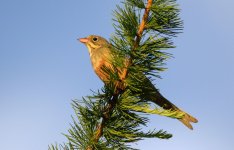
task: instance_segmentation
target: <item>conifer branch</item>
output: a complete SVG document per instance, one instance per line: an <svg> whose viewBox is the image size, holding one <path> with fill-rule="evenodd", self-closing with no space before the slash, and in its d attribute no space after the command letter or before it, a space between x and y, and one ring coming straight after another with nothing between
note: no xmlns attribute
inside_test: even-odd
<svg viewBox="0 0 234 150"><path fill-rule="evenodd" d="M151 6L152 6L153 0L148 0L147 6L145 8L144 15L143 15L141 23L137 32L135 42L134 40L134 45L132 51L136 50L139 45L140 42L143 34L144 28L145 30L146 24L148 19ZM128 69L129 67L132 63L132 59L130 58L127 62L126 68L123 71L123 75L121 76L125 76L121 79L125 79L128 74Z"/></svg>
<svg viewBox="0 0 234 150"><path fill-rule="evenodd" d="M152 5L153 0L148 0L147 7L146 5L145 11L143 16L142 21L139 27L139 29L136 36L136 40L135 41L133 50L135 50L139 45L143 32L146 26L146 22L147 22L150 10L150 9Z"/></svg>

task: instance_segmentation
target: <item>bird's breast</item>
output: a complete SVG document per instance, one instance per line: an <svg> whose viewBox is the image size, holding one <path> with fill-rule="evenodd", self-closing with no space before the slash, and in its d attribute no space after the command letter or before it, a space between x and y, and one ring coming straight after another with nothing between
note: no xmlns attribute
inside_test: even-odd
<svg viewBox="0 0 234 150"><path fill-rule="evenodd" d="M107 60L109 59L105 57L105 55L99 57L94 55L95 56L92 56L91 60L93 68L98 77L104 82L108 82L109 80L109 75L108 71L111 71L113 68L112 64Z"/></svg>

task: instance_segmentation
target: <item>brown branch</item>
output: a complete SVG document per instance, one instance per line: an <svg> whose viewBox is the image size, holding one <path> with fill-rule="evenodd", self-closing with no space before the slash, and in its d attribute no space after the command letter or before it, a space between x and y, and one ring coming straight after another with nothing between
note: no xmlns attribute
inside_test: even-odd
<svg viewBox="0 0 234 150"><path fill-rule="evenodd" d="M143 33L144 30L146 26L148 17L149 15L150 9L152 5L153 1L154 0L148 0L147 5L145 8L145 11L142 18L142 21L139 27L136 37L133 48L132 47L132 51L136 50L140 43ZM127 64L125 69L124 67L124 77L125 75L124 80L128 74L128 69L130 65L131 67L132 61L131 57L128 61L127 59Z"/></svg>
<svg viewBox="0 0 234 150"><path fill-rule="evenodd" d="M96 143L98 143L99 140L103 134L103 130L105 126L106 123L110 117L114 107L115 107L116 103L118 99L119 94L121 93L123 89L122 90L118 90L113 96L106 108L106 110L103 114L103 118L101 122L97 127L97 129L94 136L92 140ZM142 21L140 25L137 33L135 43L134 41L134 46L132 50L134 50L138 47L143 34L143 32L145 28L147 21L149 15L150 9L152 5L153 0L148 0L147 7L146 5L145 11L143 16ZM132 63L131 60L128 60L127 62L127 66L128 67L124 68L123 73L121 77L122 81L123 80L126 78L127 74L127 70L128 68L131 64ZM94 150L94 147L90 146L88 146L86 150Z"/></svg>
<svg viewBox="0 0 234 150"><path fill-rule="evenodd" d="M136 40L135 41L133 50L134 50L138 47L143 34L143 32L145 28L147 21L149 15L150 9L152 5L153 0L148 0L147 7L146 5L145 11L143 16L142 21L140 25L136 36Z"/></svg>

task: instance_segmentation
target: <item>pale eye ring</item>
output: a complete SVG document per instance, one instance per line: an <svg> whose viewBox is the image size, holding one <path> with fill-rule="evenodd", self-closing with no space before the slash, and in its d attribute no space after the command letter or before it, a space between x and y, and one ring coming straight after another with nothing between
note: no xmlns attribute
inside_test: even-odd
<svg viewBox="0 0 234 150"><path fill-rule="evenodd" d="M97 36L96 38L95 36L92 40L95 42L99 41L98 40Z"/></svg>

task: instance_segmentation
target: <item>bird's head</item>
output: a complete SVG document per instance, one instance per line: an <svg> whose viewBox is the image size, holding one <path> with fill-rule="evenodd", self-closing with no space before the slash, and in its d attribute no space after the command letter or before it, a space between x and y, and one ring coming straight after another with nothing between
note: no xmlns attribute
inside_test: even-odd
<svg viewBox="0 0 234 150"><path fill-rule="evenodd" d="M79 40L80 42L85 44L87 47L89 51L89 52L91 56L93 52L96 52L94 51L102 47L108 47L110 45L108 41L100 36L95 35L91 35L85 38L80 38Z"/></svg>

